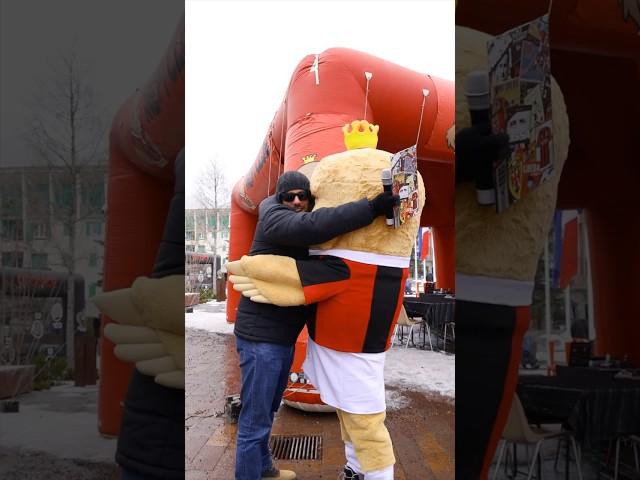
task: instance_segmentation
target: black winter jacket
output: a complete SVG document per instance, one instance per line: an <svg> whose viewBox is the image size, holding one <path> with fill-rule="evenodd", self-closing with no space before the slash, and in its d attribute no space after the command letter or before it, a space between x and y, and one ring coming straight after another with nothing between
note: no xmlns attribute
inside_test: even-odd
<svg viewBox="0 0 640 480"><path fill-rule="evenodd" d="M325 242L335 237L368 225L377 217L369 201L364 199L332 208L321 208L312 212L298 213L277 201L274 195L262 201L259 207L259 218L249 255L270 254L288 256L297 259L304 259L308 257L308 246ZM234 331L237 336L250 341L275 343L293 345L307 320L311 318L315 309L315 305L295 307L279 307L275 305L256 303L243 296L238 307Z"/></svg>

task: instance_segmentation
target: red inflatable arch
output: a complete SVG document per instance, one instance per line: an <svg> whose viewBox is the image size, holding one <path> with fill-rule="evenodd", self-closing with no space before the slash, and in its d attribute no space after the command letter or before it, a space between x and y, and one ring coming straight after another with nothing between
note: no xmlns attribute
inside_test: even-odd
<svg viewBox="0 0 640 480"><path fill-rule="evenodd" d="M108 195L104 269L104 292L129 287L135 278L142 275L150 275L163 231L170 200L173 194L174 160L184 145L184 20L181 20L163 59L147 84L127 99L114 118L110 135ZM113 344L102 335L101 375L98 412L100 433L107 435L118 435L122 411L121 403L125 395L133 365L121 362L113 355ZM112 321L104 316L102 327Z"/></svg>
<svg viewBox="0 0 640 480"><path fill-rule="evenodd" d="M570 123L571 145L559 186L557 209L582 209L586 211L594 298L594 312L597 336L595 344L597 355L608 353L617 358L627 355L636 367L640 366L640 350L637 343L640 338L640 304L636 300L640 283L640 215L638 211L638 183L640 179L640 134L640 96L637 91L640 80L640 13L634 0L607 1L591 0L555 0L550 17L552 73L563 92ZM489 0L484 2L459 1L456 11L456 23L492 34L498 34L543 14L549 9L549 1L533 0L514 8L514 4L506 0Z"/></svg>
<svg viewBox="0 0 640 480"><path fill-rule="evenodd" d="M236 260L249 251L257 220L257 207L262 200L274 192L277 179L283 171L300 170L306 173L325 156L345 150L341 127L355 119L363 119L367 84L366 72L372 73L367 96L367 120L380 126L378 149L395 152L416 143L420 120L422 124L417 147L419 169L425 182L427 198L420 225L433 227L438 287L454 290L454 153L447 141L447 132L453 126L455 115L454 83L411 70L367 54L345 48L331 48L317 56L317 75L312 69L316 56L310 54L299 63L292 76L287 93L269 128L257 158L250 170L235 186L232 194L229 260ZM288 388L284 398L294 403L320 403L314 390L311 394L301 390L313 388L309 386L299 389ZM234 323L240 295L228 285L227 320ZM306 330L298 340L292 371L300 371L306 348ZM429 90L422 117L423 89Z"/></svg>

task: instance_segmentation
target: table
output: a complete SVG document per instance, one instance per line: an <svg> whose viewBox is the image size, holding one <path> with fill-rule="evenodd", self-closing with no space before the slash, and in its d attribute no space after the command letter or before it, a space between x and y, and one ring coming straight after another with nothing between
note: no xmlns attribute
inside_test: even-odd
<svg viewBox="0 0 640 480"><path fill-rule="evenodd" d="M587 376L583 375L566 375L550 377L539 375L520 376L517 391L530 423L562 423L569 427L585 448L597 447L607 440L615 439L618 435L636 433L640 432L640 380L616 379L610 376L600 375Z"/></svg>
<svg viewBox="0 0 640 480"><path fill-rule="evenodd" d="M445 351L444 338L444 332L445 324L454 321L454 308L455 300L453 297L440 294L423 294L419 298L411 297L405 297L403 303L408 316L415 318L419 317L424 319L425 323L422 327L424 340L421 348L426 348L426 329L427 323L430 328L431 333L435 335L436 339L435 345L438 349L441 342ZM447 344L454 341L450 333L447 339Z"/></svg>

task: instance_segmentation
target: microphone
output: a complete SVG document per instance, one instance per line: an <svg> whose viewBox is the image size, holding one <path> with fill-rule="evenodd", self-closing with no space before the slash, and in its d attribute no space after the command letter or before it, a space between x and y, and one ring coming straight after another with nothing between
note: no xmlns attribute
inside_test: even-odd
<svg viewBox="0 0 640 480"><path fill-rule="evenodd" d="M390 169L383 169L381 175L381 179L383 187L384 192L389 192L387 193L392 194L392 177ZM386 226L394 226L394 218L393 209L392 209L386 213Z"/></svg>
<svg viewBox="0 0 640 480"><path fill-rule="evenodd" d="M490 109L490 105L489 79L487 70L479 70L471 72L467 75L465 85L465 94L469 107L471 122L473 126L484 124L491 125ZM495 204L496 198L495 189L493 183L493 178L492 169L479 168L479 173L476 179L476 192L477 202L482 205L490 205Z"/></svg>

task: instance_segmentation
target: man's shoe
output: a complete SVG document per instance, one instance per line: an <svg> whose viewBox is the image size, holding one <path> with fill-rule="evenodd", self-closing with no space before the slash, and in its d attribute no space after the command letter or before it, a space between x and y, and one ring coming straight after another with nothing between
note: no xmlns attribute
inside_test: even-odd
<svg viewBox="0 0 640 480"><path fill-rule="evenodd" d="M274 467L270 470L266 471L262 473L262 479L271 479L288 480L292 480L296 479L296 473L290 470L280 470Z"/></svg>
<svg viewBox="0 0 640 480"><path fill-rule="evenodd" d="M364 476L357 473L353 471L350 467L346 466L345 466L343 471L339 475L338 480L363 480Z"/></svg>

